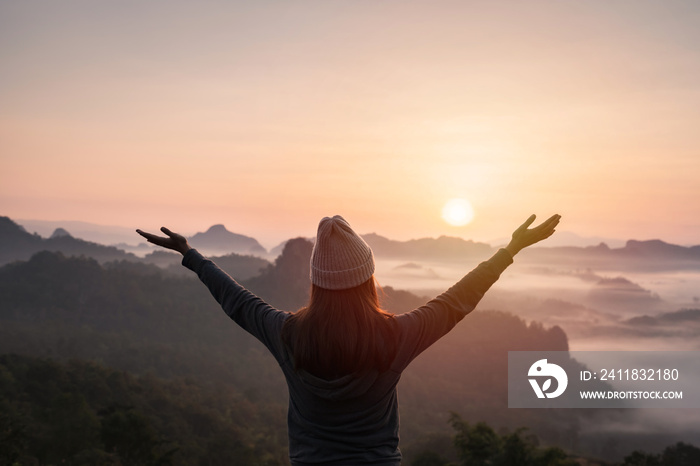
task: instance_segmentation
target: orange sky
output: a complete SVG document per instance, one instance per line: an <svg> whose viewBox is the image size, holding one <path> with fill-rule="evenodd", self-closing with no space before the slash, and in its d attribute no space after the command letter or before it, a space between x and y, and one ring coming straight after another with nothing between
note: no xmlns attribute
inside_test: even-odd
<svg viewBox="0 0 700 466"><path fill-rule="evenodd" d="M447 234L483 240L506 236L533 211L544 218L556 212L564 215L561 228L581 235L640 239L659 238L682 244L700 244L700 32L700 4L692 1L480 2L345 1L245 2L109 2L47 1L0 2L0 214L19 219L76 220L153 229L163 224L189 234L223 222L230 230L255 236L269 245L295 235L313 236L319 217L341 213L362 233L375 232L399 239ZM476 217L468 226L450 227L440 218L442 206L452 197L467 198L474 206Z"/></svg>

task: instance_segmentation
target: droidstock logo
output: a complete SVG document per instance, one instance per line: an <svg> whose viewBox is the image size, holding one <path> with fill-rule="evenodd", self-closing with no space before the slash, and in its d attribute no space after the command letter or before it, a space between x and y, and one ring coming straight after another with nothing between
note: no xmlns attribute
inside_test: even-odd
<svg viewBox="0 0 700 466"><path fill-rule="evenodd" d="M546 359L542 359L535 362L530 368L528 372L528 377L536 377L528 379L538 398L555 398L561 395L566 389L568 382L568 378L566 372L558 365L552 363L548 363ZM557 381L556 389L552 392L548 392L552 384L552 377ZM540 386L539 378L543 381L542 385Z"/></svg>

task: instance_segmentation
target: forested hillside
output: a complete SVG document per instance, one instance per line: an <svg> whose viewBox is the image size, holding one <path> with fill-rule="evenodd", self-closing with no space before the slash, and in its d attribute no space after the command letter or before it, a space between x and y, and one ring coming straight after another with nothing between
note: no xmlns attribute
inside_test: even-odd
<svg viewBox="0 0 700 466"><path fill-rule="evenodd" d="M210 404L212 412L238 409L239 402L270 418L263 421L253 415L245 425L246 434L255 439L251 451L264 451L276 458L286 444L285 417L287 398L285 382L273 358L266 353L264 347L230 321L193 274L176 277L153 265L122 261L100 265L95 259L70 257L54 252L39 252L26 262L16 262L0 268L0 353L14 353L63 361L77 360L99 362L101 371L129 371L136 391L153 391L152 402L158 405L158 393L165 393L171 388L137 388L144 383L176 387L189 384L204 392L225 390L228 396ZM449 412L457 411L470 420L491 422L495 426L513 428L527 425L545 441L567 448L576 447L579 418L594 415L594 411L507 410L506 377L507 350L525 349L567 350L566 334L558 327L548 329L536 324L528 324L514 315L479 309L466 318L454 331L419 357L405 373L400 384L402 447L406 448L431 434L450 437ZM306 239L289 240L281 256L258 276L240 281L281 309L293 310L304 304L308 296L308 268L311 245ZM406 312L428 299L388 288L384 289L384 305L393 312ZM76 384L46 396L62 400L60 393L74 393L65 399L77 407L91 396ZM87 421L99 430L110 407L109 395L102 405L90 405L97 418ZM167 435L158 427L162 421L151 419L148 424L179 446L179 437ZM206 442L216 442L221 432L212 428ZM21 419L24 413L12 401L8 401ZM142 402L116 403L120 406L135 406ZM98 440L84 448L100 448ZM76 361L66 369L84 367ZM48 436L27 428L30 435ZM47 371L59 371L50 362Z"/></svg>
<svg viewBox="0 0 700 466"><path fill-rule="evenodd" d="M150 375L135 376L90 362L75 360L63 365L51 360L4 354L0 358L0 465L66 464L87 466L208 465L224 466L279 465L286 464L286 438L279 433L284 429L284 412L279 407L255 402L224 384L204 384L191 379L163 380Z"/></svg>

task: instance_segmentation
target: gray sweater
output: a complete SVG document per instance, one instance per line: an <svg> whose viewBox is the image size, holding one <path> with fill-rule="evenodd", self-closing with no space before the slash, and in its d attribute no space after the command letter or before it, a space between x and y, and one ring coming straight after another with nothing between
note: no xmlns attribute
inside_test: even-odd
<svg viewBox="0 0 700 466"><path fill-rule="evenodd" d="M287 382L289 392L288 427L290 461L293 466L324 465L334 466L365 465L400 466L398 401L396 387L402 372L414 358L448 332L474 308L489 288L512 261L510 254L502 248L488 261L483 262L448 290L424 305L410 312L397 315L399 341L397 354L388 371L380 373L375 371L360 377L349 375L333 380L320 379L307 372L294 370L288 349L282 342L281 333L283 323L291 314L274 308L240 285L211 261L192 248L183 258L182 264L196 273L229 317L264 344L279 363Z"/></svg>

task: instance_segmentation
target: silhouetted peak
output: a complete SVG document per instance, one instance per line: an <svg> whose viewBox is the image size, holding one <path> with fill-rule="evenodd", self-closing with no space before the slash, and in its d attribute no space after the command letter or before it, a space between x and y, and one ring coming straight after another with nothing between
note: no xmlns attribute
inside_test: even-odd
<svg viewBox="0 0 700 466"><path fill-rule="evenodd" d="M623 250L644 255L661 256L685 258L692 249L669 243L656 239L643 241L635 240L630 240L626 242L626 246Z"/></svg>
<svg viewBox="0 0 700 466"><path fill-rule="evenodd" d="M490 245L456 237L443 235L437 238L423 238L400 241L388 239L375 233L371 233L362 236L372 249L376 257L426 258L426 257L450 260L459 260L478 254L487 254L493 250Z"/></svg>
<svg viewBox="0 0 700 466"><path fill-rule="evenodd" d="M232 232L226 229L223 224L214 224L205 232L200 232L189 238L194 247L218 254L235 252L233 253L256 254L263 255L268 253L254 238Z"/></svg>
<svg viewBox="0 0 700 466"><path fill-rule="evenodd" d="M27 233L27 231L20 225L16 223L8 217L4 216L0 216L0 234L11 233Z"/></svg>
<svg viewBox="0 0 700 466"><path fill-rule="evenodd" d="M248 280L246 284L253 292L260 296L265 296L268 303L281 309L296 309L308 303L310 284L309 278L310 272L310 260L313 244L305 238L296 238L288 240L285 244L281 254L276 258L274 265L270 265L259 275Z"/></svg>
<svg viewBox="0 0 700 466"><path fill-rule="evenodd" d="M50 238L71 237L73 236L65 229L58 227L60 228L56 228L50 237Z"/></svg>
<svg viewBox="0 0 700 466"><path fill-rule="evenodd" d="M437 241L441 242L450 243L456 243L460 244L465 243L474 243L474 241L470 239L465 239L458 237L452 236L442 235L437 238Z"/></svg>
<svg viewBox="0 0 700 466"><path fill-rule="evenodd" d="M384 237L373 232L374 233L370 233L361 235L365 241L372 240L387 240L388 242L388 238Z"/></svg>
<svg viewBox="0 0 700 466"><path fill-rule="evenodd" d="M244 235L238 234L230 231L222 224L215 224L210 227L204 232L200 232L195 234L192 238L201 238L224 239L246 239L250 240L251 238Z"/></svg>
<svg viewBox="0 0 700 466"><path fill-rule="evenodd" d="M306 238L300 237L296 237L298 238L293 238L286 241L283 249L283 253L288 251L292 251L302 249L300 250L305 250L309 249L309 246L313 247L313 243Z"/></svg>
<svg viewBox="0 0 700 466"><path fill-rule="evenodd" d="M223 224L216 224L214 225L213 225L208 229L206 233L230 233L225 227Z"/></svg>
<svg viewBox="0 0 700 466"><path fill-rule="evenodd" d="M634 248L643 247L660 247L670 245L659 239L654 239L652 240L642 240L644 241L636 240L628 240L626 243L626 247Z"/></svg>
<svg viewBox="0 0 700 466"><path fill-rule="evenodd" d="M304 274L308 275L308 271L313 244L307 239L299 237L287 241L280 256L276 260L276 266L292 268L299 270Z"/></svg>

